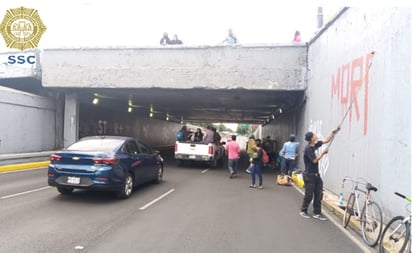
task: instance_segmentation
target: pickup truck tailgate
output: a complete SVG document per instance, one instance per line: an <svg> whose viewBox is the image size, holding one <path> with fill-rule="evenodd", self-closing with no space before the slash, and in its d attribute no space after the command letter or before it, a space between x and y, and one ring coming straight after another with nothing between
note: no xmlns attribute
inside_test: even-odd
<svg viewBox="0 0 412 253"><path fill-rule="evenodd" d="M175 144L175 158L177 159L194 160L207 160L211 159L212 156L213 158L213 146L211 145L206 144L202 143L184 143L180 142Z"/></svg>

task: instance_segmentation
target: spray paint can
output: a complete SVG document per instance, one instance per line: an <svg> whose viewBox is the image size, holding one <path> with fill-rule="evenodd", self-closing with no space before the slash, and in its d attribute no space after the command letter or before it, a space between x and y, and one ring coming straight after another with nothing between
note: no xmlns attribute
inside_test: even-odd
<svg viewBox="0 0 412 253"><path fill-rule="evenodd" d="M343 194L341 191L338 205L341 206L345 205L344 204Z"/></svg>

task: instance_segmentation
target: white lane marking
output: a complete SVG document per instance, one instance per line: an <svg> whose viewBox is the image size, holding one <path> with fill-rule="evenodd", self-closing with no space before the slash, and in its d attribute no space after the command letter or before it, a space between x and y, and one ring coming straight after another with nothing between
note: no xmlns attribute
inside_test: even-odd
<svg viewBox="0 0 412 253"><path fill-rule="evenodd" d="M0 197L0 199L5 199L14 197L22 195L31 193L47 189L51 188L51 186L48 186L44 187L28 191L23 192L10 195Z"/></svg>
<svg viewBox="0 0 412 253"><path fill-rule="evenodd" d="M160 200L170 194L176 190L174 189L172 189L167 192L163 194L157 198L145 205L139 208L139 210L144 210L146 209Z"/></svg>
<svg viewBox="0 0 412 253"><path fill-rule="evenodd" d="M203 170L201 173L203 174L207 172L209 170L207 169Z"/></svg>

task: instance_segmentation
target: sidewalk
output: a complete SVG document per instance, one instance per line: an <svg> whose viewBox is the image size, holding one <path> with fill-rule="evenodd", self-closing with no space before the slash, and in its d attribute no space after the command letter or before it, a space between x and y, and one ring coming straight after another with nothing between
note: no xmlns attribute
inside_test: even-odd
<svg viewBox="0 0 412 253"><path fill-rule="evenodd" d="M375 253L380 251L377 246L373 248L366 245L363 241L362 236L360 232L361 229L359 221L353 218L351 219L349 224L347 228L344 228L342 224L343 220L344 213L344 209L338 205L339 201L339 195L324 189L323 194L322 207L322 211L323 215L325 216L339 228L361 248L364 252L371 253ZM296 178L293 182L292 186L304 196L304 188L302 188L300 183L295 182Z"/></svg>
<svg viewBox="0 0 412 253"><path fill-rule="evenodd" d="M0 172L3 172L19 170L30 169L38 167L43 167L48 166L49 162L49 158L50 154L54 153L56 151L44 151L40 152L25 153L7 154L0 154Z"/></svg>

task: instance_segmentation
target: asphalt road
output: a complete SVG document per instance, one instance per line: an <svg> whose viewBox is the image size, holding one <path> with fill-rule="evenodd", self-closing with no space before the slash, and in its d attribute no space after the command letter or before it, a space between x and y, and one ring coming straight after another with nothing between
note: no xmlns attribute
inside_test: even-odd
<svg viewBox="0 0 412 253"><path fill-rule="evenodd" d="M150 184L137 188L128 200L118 200L113 194L102 192L76 191L70 196L61 196L55 188L47 187L47 169L43 168L32 170L0 174L0 252L42 252L163 252L193 253L198 252L305 252L362 252L362 250L331 222L300 218L298 212L303 196L292 187L275 186L273 171L267 171L264 176L264 189L249 189L250 179L249 174L241 173L236 179L229 179L228 173L224 168L210 169L200 166L177 167L170 161L165 168L164 182L158 185Z"/></svg>

